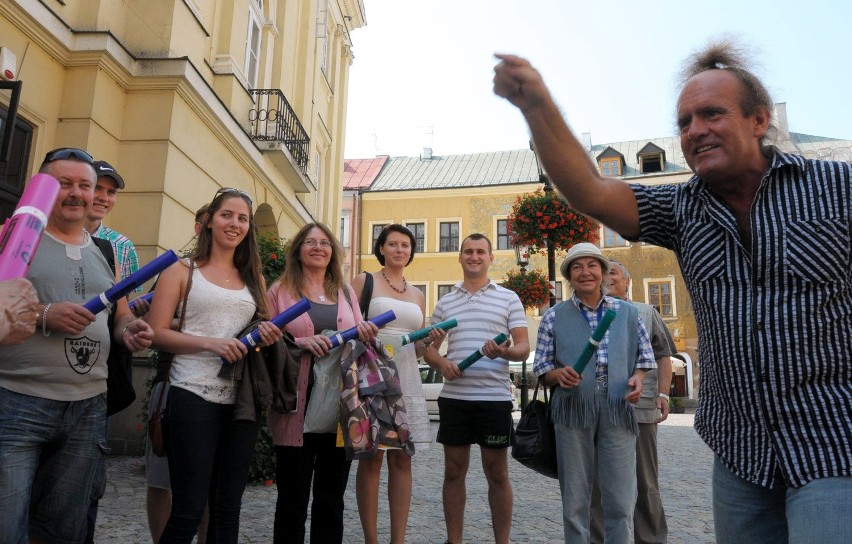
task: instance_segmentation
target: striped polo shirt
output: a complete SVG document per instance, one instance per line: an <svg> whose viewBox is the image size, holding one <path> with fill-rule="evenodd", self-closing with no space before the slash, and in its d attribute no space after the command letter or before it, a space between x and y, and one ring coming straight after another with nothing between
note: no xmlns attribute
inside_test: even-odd
<svg viewBox="0 0 852 544"><path fill-rule="evenodd" d="M447 358L457 364L482 347L485 342L501 333L509 334L510 329L528 326L524 309L517 294L489 280L489 283L475 293L468 293L459 281L452 290L438 301L431 318L433 324L452 318L457 319L459 325L448 332ZM444 383L440 396L453 399L483 401L512 401L509 386L509 368L507 359L491 359L484 357L465 370L462 377Z"/></svg>
<svg viewBox="0 0 852 544"><path fill-rule="evenodd" d="M771 166L760 185L751 208L752 254L741 244L734 215L727 206L710 192L706 182L695 176L685 184L656 186L632 185L640 213L641 240L675 251L693 302L698 327L701 384L694 428L708 445L735 474L762 487L801 486L817 478L852 475L852 297L852 164L811 160L772 149Z"/></svg>

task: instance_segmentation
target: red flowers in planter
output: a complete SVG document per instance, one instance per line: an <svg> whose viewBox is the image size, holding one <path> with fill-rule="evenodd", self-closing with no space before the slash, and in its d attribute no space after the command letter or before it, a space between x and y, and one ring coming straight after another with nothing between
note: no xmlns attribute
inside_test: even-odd
<svg viewBox="0 0 852 544"><path fill-rule="evenodd" d="M545 251L550 244L556 249L566 250L575 244L581 242L597 243L598 239L598 223L570 208L557 192L539 189L533 192L518 196L507 221L507 225L513 244L528 245L532 254Z"/></svg>
<svg viewBox="0 0 852 544"><path fill-rule="evenodd" d="M502 286L515 292L519 297L525 309L538 307L549 301L549 282L546 276L536 270L532 270L526 273L522 273L512 270L507 273L507 278L502 284Z"/></svg>

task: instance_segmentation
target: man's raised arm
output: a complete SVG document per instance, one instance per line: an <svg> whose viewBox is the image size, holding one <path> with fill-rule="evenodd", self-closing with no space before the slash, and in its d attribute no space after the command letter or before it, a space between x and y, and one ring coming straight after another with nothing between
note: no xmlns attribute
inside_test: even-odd
<svg viewBox="0 0 852 544"><path fill-rule="evenodd" d="M544 168L554 185L574 209L597 219L627 238L635 238L639 233L638 209L633 192L627 183L610 178L602 177L581 144L572 133L538 72L524 59L512 55L496 54L500 61L495 68L494 92L520 109L530 129L535 148Z"/></svg>

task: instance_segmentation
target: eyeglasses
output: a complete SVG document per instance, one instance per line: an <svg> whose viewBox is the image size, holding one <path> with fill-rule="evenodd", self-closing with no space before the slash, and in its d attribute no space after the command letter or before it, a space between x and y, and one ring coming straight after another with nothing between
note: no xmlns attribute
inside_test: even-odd
<svg viewBox="0 0 852 544"><path fill-rule="evenodd" d="M71 159L81 161L90 164L94 164L94 158L86 152L77 148L58 148L47 153L42 163L44 164L60 160L64 160Z"/></svg>
<svg viewBox="0 0 852 544"><path fill-rule="evenodd" d="M321 248L326 249L331 248L332 244L329 240L325 239L321 240L311 239L306 239L302 244L309 247L315 247L319 245Z"/></svg>
<svg viewBox="0 0 852 544"><path fill-rule="evenodd" d="M247 193L241 190L233 188L223 187L216 191L214 196L214 200L223 194L229 194L233 193L237 194L241 196L247 200L250 206L254 204L253 203L251 196Z"/></svg>

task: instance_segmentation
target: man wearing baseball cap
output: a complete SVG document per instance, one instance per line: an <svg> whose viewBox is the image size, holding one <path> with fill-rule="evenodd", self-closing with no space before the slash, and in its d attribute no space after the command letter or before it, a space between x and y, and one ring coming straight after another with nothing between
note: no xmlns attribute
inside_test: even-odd
<svg viewBox="0 0 852 544"><path fill-rule="evenodd" d="M116 203L118 190L125 188L125 182L115 168L105 161L95 161L94 166L97 177L95 196L91 208L88 212L85 227L88 232L93 236L110 241L114 249L121 278L126 278L138 269L138 257L133 243L125 236L103 225L102 221L110 212Z"/></svg>

